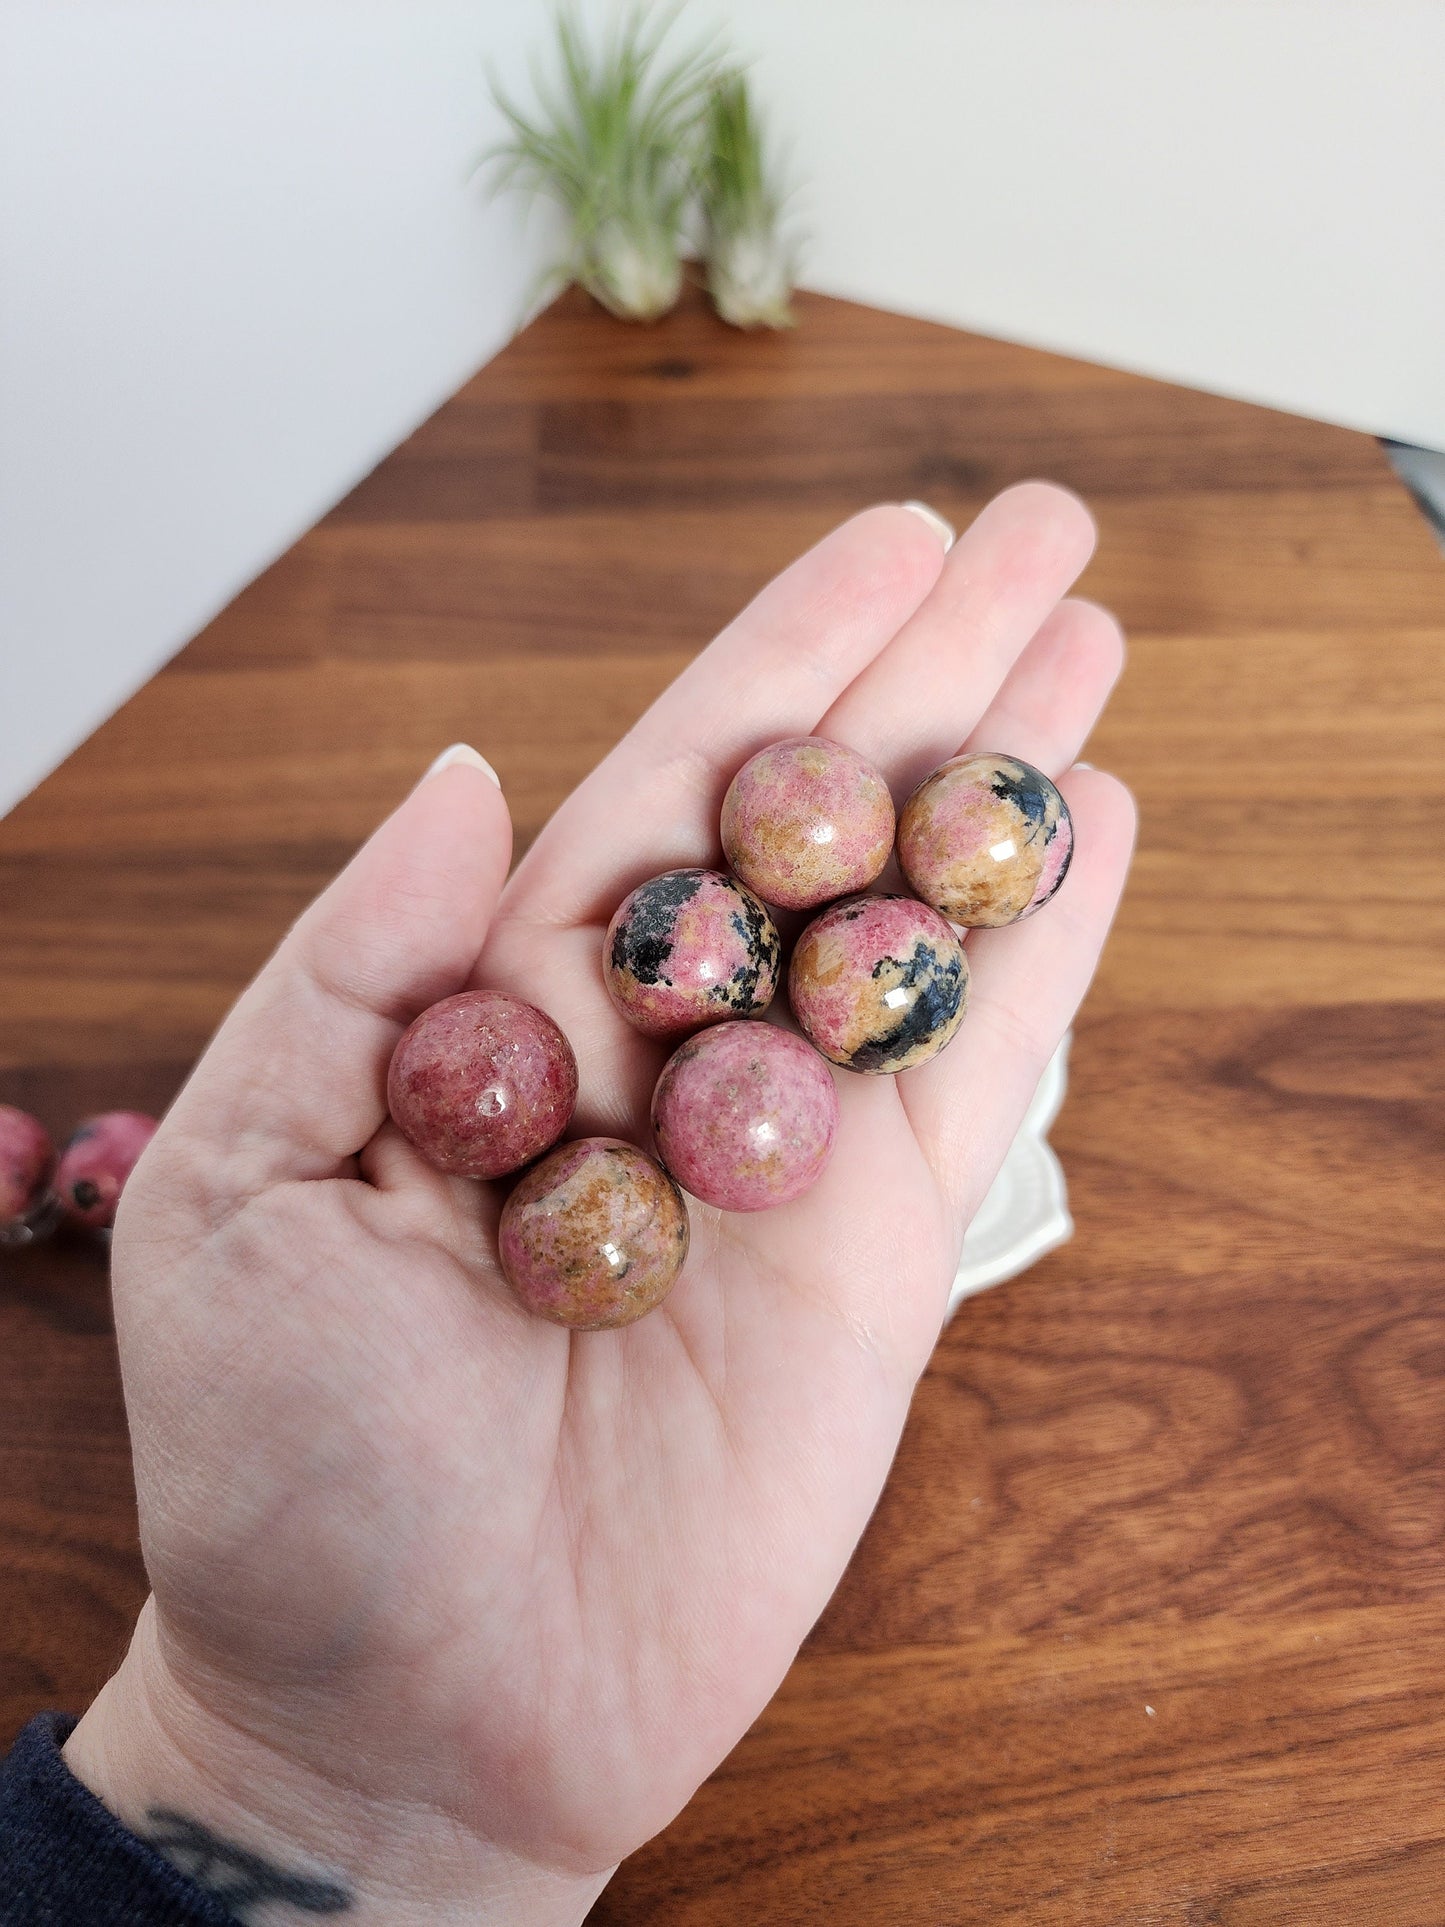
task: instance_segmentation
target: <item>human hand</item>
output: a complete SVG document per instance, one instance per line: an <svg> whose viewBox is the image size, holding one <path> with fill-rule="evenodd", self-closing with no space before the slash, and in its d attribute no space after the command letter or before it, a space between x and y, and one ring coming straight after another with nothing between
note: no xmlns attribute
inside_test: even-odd
<svg viewBox="0 0 1445 1927"><path fill-rule="evenodd" d="M1092 550L1090 518L1063 490L1027 483L992 502L949 554L924 519L893 506L867 510L791 566L688 669L558 812L510 880L507 805L483 768L457 761L420 784L291 932L214 1039L126 1190L113 1245L115 1302L151 1598L126 1661L67 1744L71 1766L125 1821L192 1866L164 1809L225 1844L207 1876L248 1922L347 1909L357 1922L579 1921L618 1860L666 1824L764 1706L835 1585L873 1507L942 1319L963 1233L1091 976L1127 868L1133 809L1113 778L1070 767L1121 664L1117 625L1091 604L1060 600ZM963 743L1009 750L1060 776L1077 829L1069 881L1038 919L970 936L971 1011L947 1052L901 1078L837 1075L843 1116L832 1165L795 1204L743 1217L692 1204L693 1250L665 1306L623 1331L574 1334L524 1314L499 1276L494 1237L500 1192L428 1168L385 1117L385 1072L396 1038L419 1009L472 981L519 993L553 1014L576 1047L582 1080L575 1130L647 1141L648 1097L667 1050L628 1028L605 995L599 956L608 915L632 884L670 866L717 862L718 804L734 770L764 742L814 731L851 743L885 770L898 796Z"/></svg>

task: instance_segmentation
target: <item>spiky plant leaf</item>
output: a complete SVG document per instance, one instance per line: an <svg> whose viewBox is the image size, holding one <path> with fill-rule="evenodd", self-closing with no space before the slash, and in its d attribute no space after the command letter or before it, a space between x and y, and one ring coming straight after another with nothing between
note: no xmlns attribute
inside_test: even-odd
<svg viewBox="0 0 1445 1927"><path fill-rule="evenodd" d="M798 244L783 228L784 195L778 185L745 75L737 69L718 73L709 92L700 191L704 223L708 287L720 316L737 327L781 327L794 325L790 302L797 271Z"/></svg>
<svg viewBox="0 0 1445 1927"><path fill-rule="evenodd" d="M680 11L677 5L657 13L639 4L623 18L599 48L590 47L574 14L562 11L556 21L556 73L533 77L537 106L529 115L494 80L493 97L508 123L511 135L482 158L492 168L494 188L513 185L560 202L570 226L567 252L551 269L556 280L576 279L613 313L628 319L653 320L673 307L681 287L681 230L697 171L700 117L718 62L709 43L666 59L661 48Z"/></svg>

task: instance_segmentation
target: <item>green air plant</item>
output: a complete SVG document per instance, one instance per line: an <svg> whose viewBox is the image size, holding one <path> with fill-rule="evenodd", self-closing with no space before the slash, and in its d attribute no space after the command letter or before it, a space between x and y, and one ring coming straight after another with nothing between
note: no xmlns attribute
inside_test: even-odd
<svg viewBox="0 0 1445 1927"><path fill-rule="evenodd" d="M559 283L575 278L616 316L641 321L655 320L674 306L680 292L682 227L694 189L702 111L716 68L716 56L707 45L664 59L661 46L676 17L676 7L655 15L638 5L596 50L589 46L574 14L560 12L556 25L558 72L552 79L536 77L536 112L527 115L493 82L493 95L512 132L483 159L495 167L495 186L513 184L561 203L570 229L567 250L544 279Z"/></svg>
<svg viewBox="0 0 1445 1927"><path fill-rule="evenodd" d="M784 197L776 184L745 74L735 70L715 75L708 97L700 188L708 287L721 318L735 326L780 328L794 325L790 304L797 266L797 243L782 230Z"/></svg>

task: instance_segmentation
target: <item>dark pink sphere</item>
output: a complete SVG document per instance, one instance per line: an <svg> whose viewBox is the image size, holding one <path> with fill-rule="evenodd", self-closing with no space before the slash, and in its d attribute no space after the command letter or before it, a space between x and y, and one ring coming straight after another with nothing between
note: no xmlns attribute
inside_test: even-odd
<svg viewBox="0 0 1445 1927"><path fill-rule="evenodd" d="M54 1182L66 1215L71 1221L97 1230L112 1225L123 1187L158 1126L154 1117L134 1111L115 1111L96 1115L82 1122L63 1149Z"/></svg>
<svg viewBox="0 0 1445 1927"><path fill-rule="evenodd" d="M482 990L462 992L430 1007L413 1022L396 1046L388 1076L388 1103L392 1118L427 1161L448 1174L490 1179L516 1170L553 1145L569 1124L577 1100L578 1074L573 1049L556 1023L535 1005L499 992Z"/></svg>
<svg viewBox="0 0 1445 1927"><path fill-rule="evenodd" d="M0 1239L24 1226L27 1220L45 1204L56 1155L50 1138L38 1119L15 1107L0 1104Z"/></svg>
<svg viewBox="0 0 1445 1927"><path fill-rule="evenodd" d="M499 1255L504 1273L520 1302L536 1314L573 1329L594 1330L630 1324L661 1303L677 1279L688 1252L689 1228L685 1203L674 1181L654 1159L624 1141L598 1137L563 1143L520 1179L503 1208L499 1226Z"/></svg>
<svg viewBox="0 0 1445 1927"><path fill-rule="evenodd" d="M705 1203L730 1211L754 1211L789 1202L803 1194L821 1175L832 1153L840 1108L832 1074L817 1053L797 1036L760 1022L735 1021L704 1032L679 1046L661 1072L652 1103L653 1127L662 1161L682 1186Z"/></svg>

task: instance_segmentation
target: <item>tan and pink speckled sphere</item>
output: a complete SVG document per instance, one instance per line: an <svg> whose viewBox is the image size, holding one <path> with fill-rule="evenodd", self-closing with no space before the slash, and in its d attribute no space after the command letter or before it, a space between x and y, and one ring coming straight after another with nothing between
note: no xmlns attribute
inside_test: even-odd
<svg viewBox="0 0 1445 1927"><path fill-rule="evenodd" d="M503 1270L516 1296L531 1312L573 1329L592 1330L628 1325L659 1305L677 1280L689 1248L687 1209L677 1185L657 1161L628 1143L599 1136L562 1144L520 1179L503 1208L499 1228L499 1252Z"/></svg>
<svg viewBox="0 0 1445 1927"><path fill-rule="evenodd" d="M725 1210L747 1212L784 1204L802 1195L820 1177L831 1156L840 1114L833 1076L814 1050L800 1039L767 1023L738 1021L706 1031L680 1045L661 1072L652 1103L653 1127L662 1161L680 1184L701 1201Z"/></svg>
<svg viewBox="0 0 1445 1927"><path fill-rule="evenodd" d="M99 1114L82 1122L64 1146L56 1172L55 1188L67 1217L74 1223L98 1230L108 1229L113 1222L123 1188L141 1154L158 1128L156 1119L140 1112L117 1111Z"/></svg>
<svg viewBox="0 0 1445 1927"><path fill-rule="evenodd" d="M780 741L758 752L737 772L725 796L721 822L722 842L729 864L749 887L769 903L791 909L807 909L867 887L882 871L891 853L896 819L888 787L879 772L855 751L823 738L810 737Z"/></svg>
<svg viewBox="0 0 1445 1927"><path fill-rule="evenodd" d="M578 1076L575 1056L565 1035L546 1013L521 999L490 990L461 992L424 1010L399 1040L388 1071L388 1110L404 1134L433 1166L452 1175L491 1179L516 1170L555 1143L570 1122L577 1100Z"/></svg>
<svg viewBox="0 0 1445 1927"><path fill-rule="evenodd" d="M54 1203L49 1183L57 1161L51 1139L40 1122L24 1110L0 1104L0 1245L27 1243L38 1234L42 1218L49 1218L53 1227Z"/></svg>
<svg viewBox="0 0 1445 1927"><path fill-rule="evenodd" d="M967 1001L968 965L956 934L937 912L910 897L886 895L848 899L830 907L806 927L795 946L789 977L789 996L797 1020L813 1045L832 1062L858 1072L885 1073L906 1070L931 1059L951 1041L963 1019Z"/></svg>
<svg viewBox="0 0 1445 1927"><path fill-rule="evenodd" d="M666 1036L766 1010L777 989L780 972L779 934L763 902L735 878L699 867L669 871L636 887L614 913L603 946L604 979L615 1004L627 1021L649 1036Z"/></svg>
<svg viewBox="0 0 1445 1927"><path fill-rule="evenodd" d="M1048 777L1018 758L987 752L973 752L953 757L928 776L907 801L900 820L898 846L900 864L913 890L952 922L970 927L999 927L1031 915L1057 891L1069 867L1073 846L1073 824L1061 793Z"/></svg>

